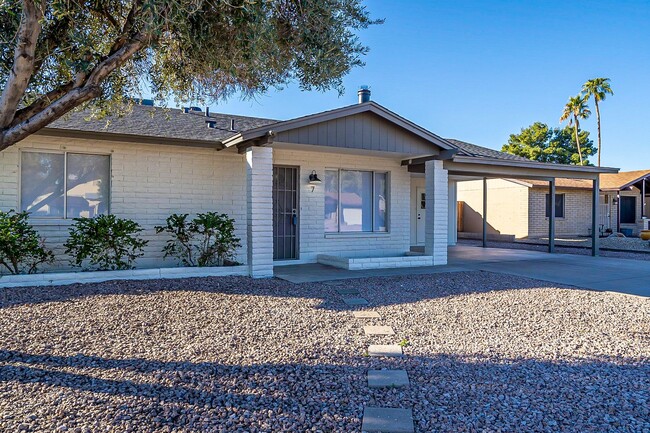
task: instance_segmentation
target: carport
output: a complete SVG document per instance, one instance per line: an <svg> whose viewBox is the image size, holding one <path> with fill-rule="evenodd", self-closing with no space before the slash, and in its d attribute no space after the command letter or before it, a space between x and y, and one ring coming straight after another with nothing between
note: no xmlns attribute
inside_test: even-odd
<svg viewBox="0 0 650 433"><path fill-rule="evenodd" d="M613 168L542 163L515 156L493 151L467 143L456 140L448 140L458 147L461 152L455 151L444 151L437 155L405 160L401 164L408 167L409 172L416 173L425 173L425 162L432 160L442 160L444 169L448 172L449 179L483 179L482 246L487 247L487 206L489 198L487 184L487 179L528 179L539 180L548 182L548 193L550 197L550 214L548 228L549 241L547 250L551 253L555 253L556 179L560 178L588 180L592 182L592 219L591 223L592 255L597 256L599 252L599 238L598 221L600 188L599 181L599 175L607 173L617 173L618 169ZM456 211L456 205L455 200L449 200L449 215L454 215ZM449 218L449 230L456 231L456 218Z"/></svg>

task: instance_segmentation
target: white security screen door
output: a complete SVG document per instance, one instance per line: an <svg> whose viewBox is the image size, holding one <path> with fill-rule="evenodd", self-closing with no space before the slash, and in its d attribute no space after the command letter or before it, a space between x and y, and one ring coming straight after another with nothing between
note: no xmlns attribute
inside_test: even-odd
<svg viewBox="0 0 650 433"><path fill-rule="evenodd" d="M425 225L426 203L425 199L426 197L425 188L416 188L416 245L423 245L425 242Z"/></svg>

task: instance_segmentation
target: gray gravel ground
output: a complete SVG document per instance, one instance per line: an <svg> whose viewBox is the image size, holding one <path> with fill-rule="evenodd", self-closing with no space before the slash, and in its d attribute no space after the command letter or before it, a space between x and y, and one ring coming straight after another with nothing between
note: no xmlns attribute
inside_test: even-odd
<svg viewBox="0 0 650 433"><path fill-rule="evenodd" d="M538 281L480 271L422 276L361 279L333 283L293 285L279 280L254 280L239 277L104 283L51 288L9 289L0 300L0 431L139 432L358 432L364 404L413 408L417 432L650 432L650 299L625 295L549 287ZM406 368L413 384L409 389L369 390L364 379L367 369ZM334 290L341 286L356 288L383 317L360 322L353 318ZM386 360L363 356L368 344L393 343L408 339L407 358ZM363 336L361 323L393 326L397 336Z"/></svg>
<svg viewBox="0 0 650 433"><path fill-rule="evenodd" d="M536 251L548 251L548 244L541 241L539 245L532 245L528 243L516 242L511 242L489 241L487 246L497 248L518 249ZM650 260L650 254L635 252L633 250L627 251L606 251L601 249L599 253L601 257L608 257L628 259L639 260ZM563 247L559 241L556 245L556 252L566 254L587 255L591 255L591 242L588 243L585 248L569 248ZM458 239L458 245L478 246L482 245L482 241L478 240ZM619 248L611 242L607 245L611 248ZM603 242L607 238L601 239L601 247L604 247Z"/></svg>

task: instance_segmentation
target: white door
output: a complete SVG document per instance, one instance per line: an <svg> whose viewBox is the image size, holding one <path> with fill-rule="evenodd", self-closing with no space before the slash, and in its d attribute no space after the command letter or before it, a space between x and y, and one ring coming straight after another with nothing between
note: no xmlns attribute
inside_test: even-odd
<svg viewBox="0 0 650 433"><path fill-rule="evenodd" d="M425 223L426 203L425 199L426 197L425 188L421 187L416 188L416 245L423 245L425 242Z"/></svg>

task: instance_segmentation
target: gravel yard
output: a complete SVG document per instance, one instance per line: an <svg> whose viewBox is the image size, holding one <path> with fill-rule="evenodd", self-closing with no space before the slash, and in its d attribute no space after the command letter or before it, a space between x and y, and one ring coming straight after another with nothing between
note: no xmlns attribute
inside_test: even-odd
<svg viewBox="0 0 650 433"><path fill-rule="evenodd" d="M252 280L244 277L118 282L49 288L11 289L0 296L0 431L137 432L359 432L364 405L413 408L416 432L650 432L650 299L567 288L547 287L547 283L498 274L467 272L419 276L359 279L333 283L295 285L279 280ZM412 384L408 389L369 390L365 373L372 368L406 368ZM339 286L357 288L383 318L360 321L353 318L335 291ZM409 340L405 359L385 359L363 356L369 344L393 344L403 339ZM363 336L362 324L392 325L396 336Z"/></svg>

